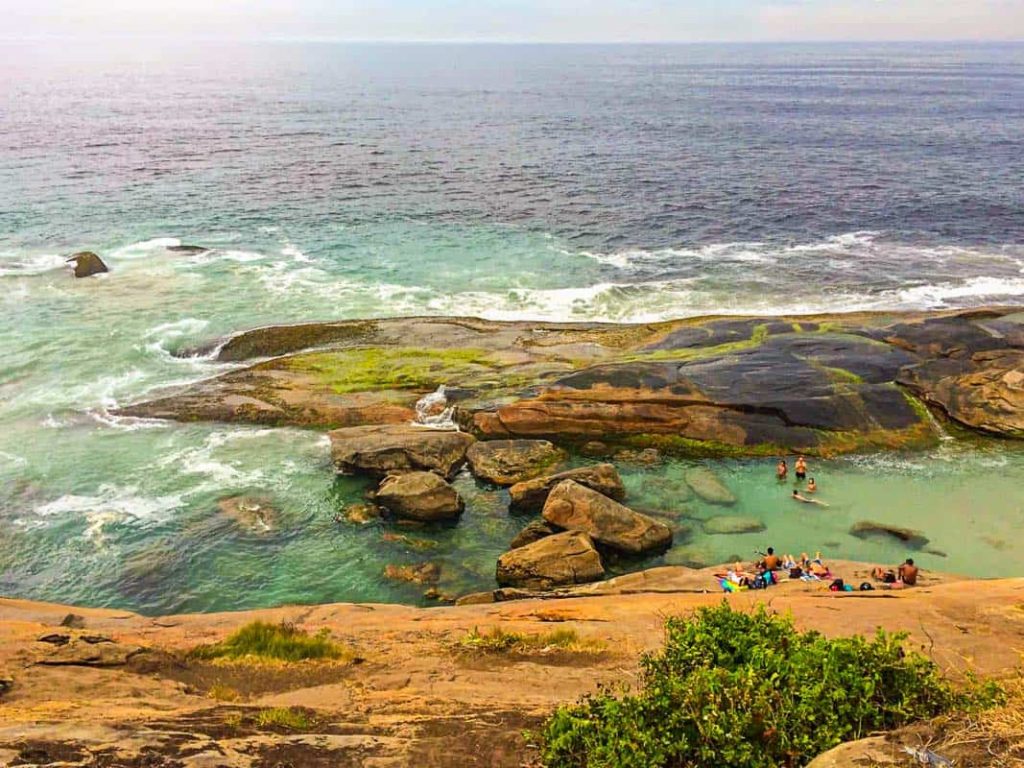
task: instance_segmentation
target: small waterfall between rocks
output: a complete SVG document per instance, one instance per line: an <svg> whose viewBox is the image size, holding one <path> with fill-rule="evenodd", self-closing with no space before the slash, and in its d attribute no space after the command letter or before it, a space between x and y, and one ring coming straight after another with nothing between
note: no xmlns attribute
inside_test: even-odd
<svg viewBox="0 0 1024 768"><path fill-rule="evenodd" d="M416 416L414 424L435 429L458 430L458 425L453 421L454 405L448 405L445 385L440 385L437 390L421 397L415 405Z"/></svg>

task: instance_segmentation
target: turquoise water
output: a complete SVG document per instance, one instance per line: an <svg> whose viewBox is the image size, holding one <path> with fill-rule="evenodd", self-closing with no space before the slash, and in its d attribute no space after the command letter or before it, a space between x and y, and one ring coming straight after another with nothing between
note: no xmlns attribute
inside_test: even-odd
<svg viewBox="0 0 1024 768"><path fill-rule="evenodd" d="M1 42L0 63L0 485L0 594L162 612L343 600L421 601L424 588L383 579L385 565L438 560L445 593L492 587L494 560L525 521L507 516L504 495L459 478L469 509L456 527L402 532L434 543L425 553L384 537L390 526L337 523L334 516L365 491L359 481L334 479L321 434L215 425L186 425L113 418L113 408L231 368L171 354L240 329L281 322L418 314L480 315L492 318L638 321L713 313L767 313L927 308L1020 302L1024 292L1024 214L1019 191L1024 169L1024 46L528 46L140 45L68 46ZM796 506L773 480L770 462L713 464L740 499L727 513L758 517L768 526L763 534L705 537L698 521L719 511L683 498L680 463L653 470L624 468L632 503L690 525L690 555L715 561L773 544L778 550L822 549L826 556L892 560L906 555L897 545L849 537L849 525L866 518L920 528L947 557L918 553L925 566L990 576L1020 572L1024 455L1016 444L956 439L925 455L847 458L813 468L830 508ZM248 532L218 511L217 500L239 493L268 497L278 512L275 532ZM63 256L80 248L98 251L113 271L77 282L63 268ZM182 242L213 248L201 255L172 254L165 247Z"/></svg>

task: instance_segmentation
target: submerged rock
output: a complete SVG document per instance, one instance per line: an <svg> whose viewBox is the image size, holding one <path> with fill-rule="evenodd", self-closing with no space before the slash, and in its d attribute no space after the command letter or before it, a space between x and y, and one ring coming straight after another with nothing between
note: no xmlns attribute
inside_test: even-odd
<svg viewBox="0 0 1024 768"><path fill-rule="evenodd" d="M423 522L430 522L455 519L464 511L464 503L456 490L443 479L433 472L417 471L388 476L382 481L376 494L376 502L397 516L408 518Z"/></svg>
<svg viewBox="0 0 1024 768"><path fill-rule="evenodd" d="M566 458L565 452L557 448L548 440L494 440L492 441L478 442L469 447L466 455L472 474L478 478L497 485L509 486L538 476Z"/></svg>
<svg viewBox="0 0 1024 768"><path fill-rule="evenodd" d="M193 245L182 244L178 245L166 246L166 250L172 253L190 255L197 255L208 252L210 249L206 247Z"/></svg>
<svg viewBox="0 0 1024 768"><path fill-rule="evenodd" d="M537 589L547 589L557 586L584 583L601 579L605 574L599 553L588 535L578 531L565 531L509 551L500 556L496 570L496 579L499 585Z"/></svg>
<svg viewBox="0 0 1024 768"><path fill-rule="evenodd" d="M390 564L385 567L384 576L389 579L422 585L437 583L441 575L441 565L431 562L403 565Z"/></svg>
<svg viewBox="0 0 1024 768"><path fill-rule="evenodd" d="M850 534L858 538L865 539L876 537L894 539L902 542L912 549L921 549L929 543L929 538L919 531L889 524L872 521L861 521L851 526Z"/></svg>
<svg viewBox="0 0 1024 768"><path fill-rule="evenodd" d="M83 278L98 274L109 272L109 268L107 266L97 254L87 251L82 251L74 254L67 258L66 262L74 264L74 276L77 278Z"/></svg>
<svg viewBox="0 0 1024 768"><path fill-rule="evenodd" d="M252 533L263 535L274 532L278 526L276 510L272 506L268 499L260 497L237 496L219 500L217 504L221 513L230 518L241 527Z"/></svg>
<svg viewBox="0 0 1024 768"><path fill-rule="evenodd" d="M582 531L592 537L594 541L627 554L637 555L666 550L672 543L672 532L668 527L572 480L564 480L550 492L542 513L545 521L562 529Z"/></svg>
<svg viewBox="0 0 1024 768"><path fill-rule="evenodd" d="M613 464L604 463L592 466L578 468L517 483L509 489L510 499L510 512L539 512L543 507L552 488L565 480L572 480L617 501L622 501L625 497L625 488Z"/></svg>
<svg viewBox="0 0 1024 768"><path fill-rule="evenodd" d="M560 532L560 529L542 520L536 520L531 522L520 531L510 543L509 549L515 549L532 543L546 537Z"/></svg>
<svg viewBox="0 0 1024 768"><path fill-rule="evenodd" d="M766 529L764 522L755 518L740 516L716 516L702 522L704 533L716 535L727 535L762 532Z"/></svg>
<svg viewBox="0 0 1024 768"><path fill-rule="evenodd" d="M685 476L685 481L697 496L708 503L727 506L735 504L737 500L736 496L732 493L712 471L704 467L697 467L686 471Z"/></svg>
<svg viewBox="0 0 1024 768"><path fill-rule="evenodd" d="M342 514L343 519L350 523L358 525L365 525L376 521L381 518L381 510L377 505L370 503L355 503L346 506Z"/></svg>
<svg viewBox="0 0 1024 768"><path fill-rule="evenodd" d="M466 451L476 440L464 432L429 429L407 425L382 425L344 428L330 432L333 461L338 471L344 473L363 473L380 477L394 472L423 471L434 472L449 480L465 461Z"/></svg>

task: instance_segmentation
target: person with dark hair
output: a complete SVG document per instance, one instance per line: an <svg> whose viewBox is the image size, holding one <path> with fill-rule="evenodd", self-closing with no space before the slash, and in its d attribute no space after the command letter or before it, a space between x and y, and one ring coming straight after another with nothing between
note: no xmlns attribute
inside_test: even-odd
<svg viewBox="0 0 1024 768"><path fill-rule="evenodd" d="M807 473L807 464L804 456L799 456L795 464L795 474L797 482L802 482L806 479Z"/></svg>
<svg viewBox="0 0 1024 768"><path fill-rule="evenodd" d="M800 494L798 490L794 489L791 497L793 500L808 504L814 504L822 506L828 506L826 503L818 499L809 498Z"/></svg>
<svg viewBox="0 0 1024 768"><path fill-rule="evenodd" d="M885 569L881 567L877 567L872 571L872 575L875 579L884 583L889 589L898 589L907 586L916 586L919 570L912 558L907 558L906 561L895 569Z"/></svg>
<svg viewBox="0 0 1024 768"><path fill-rule="evenodd" d="M782 563L781 558L778 557L772 547L768 547L764 556L758 565L769 571L776 571L781 567Z"/></svg>
<svg viewBox="0 0 1024 768"><path fill-rule="evenodd" d="M785 459L780 459L777 465L776 470L776 476L779 481L784 481L787 477L788 471L788 467Z"/></svg>
<svg viewBox="0 0 1024 768"><path fill-rule="evenodd" d="M919 571L912 558L907 558L905 563L898 567L898 575L900 580L907 586L915 586L916 584Z"/></svg>

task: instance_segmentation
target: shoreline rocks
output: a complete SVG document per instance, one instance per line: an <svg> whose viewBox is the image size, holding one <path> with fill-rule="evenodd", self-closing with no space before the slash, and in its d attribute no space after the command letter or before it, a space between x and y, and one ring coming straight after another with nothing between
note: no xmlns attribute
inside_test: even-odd
<svg viewBox="0 0 1024 768"><path fill-rule="evenodd" d="M542 538L537 541L509 551L499 557L496 568L496 582L503 587L519 587L531 589L548 589L559 586L592 582L603 578L604 570L601 558L591 539L587 534L577 531L567 531Z"/></svg>
<svg viewBox="0 0 1024 768"><path fill-rule="evenodd" d="M561 529L585 532L597 543L630 555L641 555L667 550L672 544L672 533L668 526L636 512L597 492L572 480L564 480L552 490L547 499L542 514L544 520Z"/></svg>
<svg viewBox="0 0 1024 768"><path fill-rule="evenodd" d="M73 273L75 278L83 278L103 273L110 272L107 266L98 255L90 251L83 251L74 254L67 258L66 262L74 264Z"/></svg>
<svg viewBox="0 0 1024 768"><path fill-rule="evenodd" d="M456 490L443 479L433 472L418 471L391 475L387 476L381 483L375 495L375 502L397 516L423 522L433 522L457 519L464 511L464 502Z"/></svg>
<svg viewBox="0 0 1024 768"><path fill-rule="evenodd" d="M551 490L563 480L572 480L601 494L620 502L624 500L626 493L623 483L614 465L607 463L578 468L517 483L510 488L510 512L523 513L541 511Z"/></svg>
<svg viewBox="0 0 1024 768"><path fill-rule="evenodd" d="M472 474L483 481L502 486L511 486L538 476L566 458L566 453L546 440L493 440L476 442L467 449L466 456Z"/></svg>
<svg viewBox="0 0 1024 768"><path fill-rule="evenodd" d="M332 459L338 471L345 474L363 473L381 478L389 473L415 471L432 471L450 480L465 461L466 451L476 440L464 432L430 429L408 425L375 425L340 429L330 432Z"/></svg>

